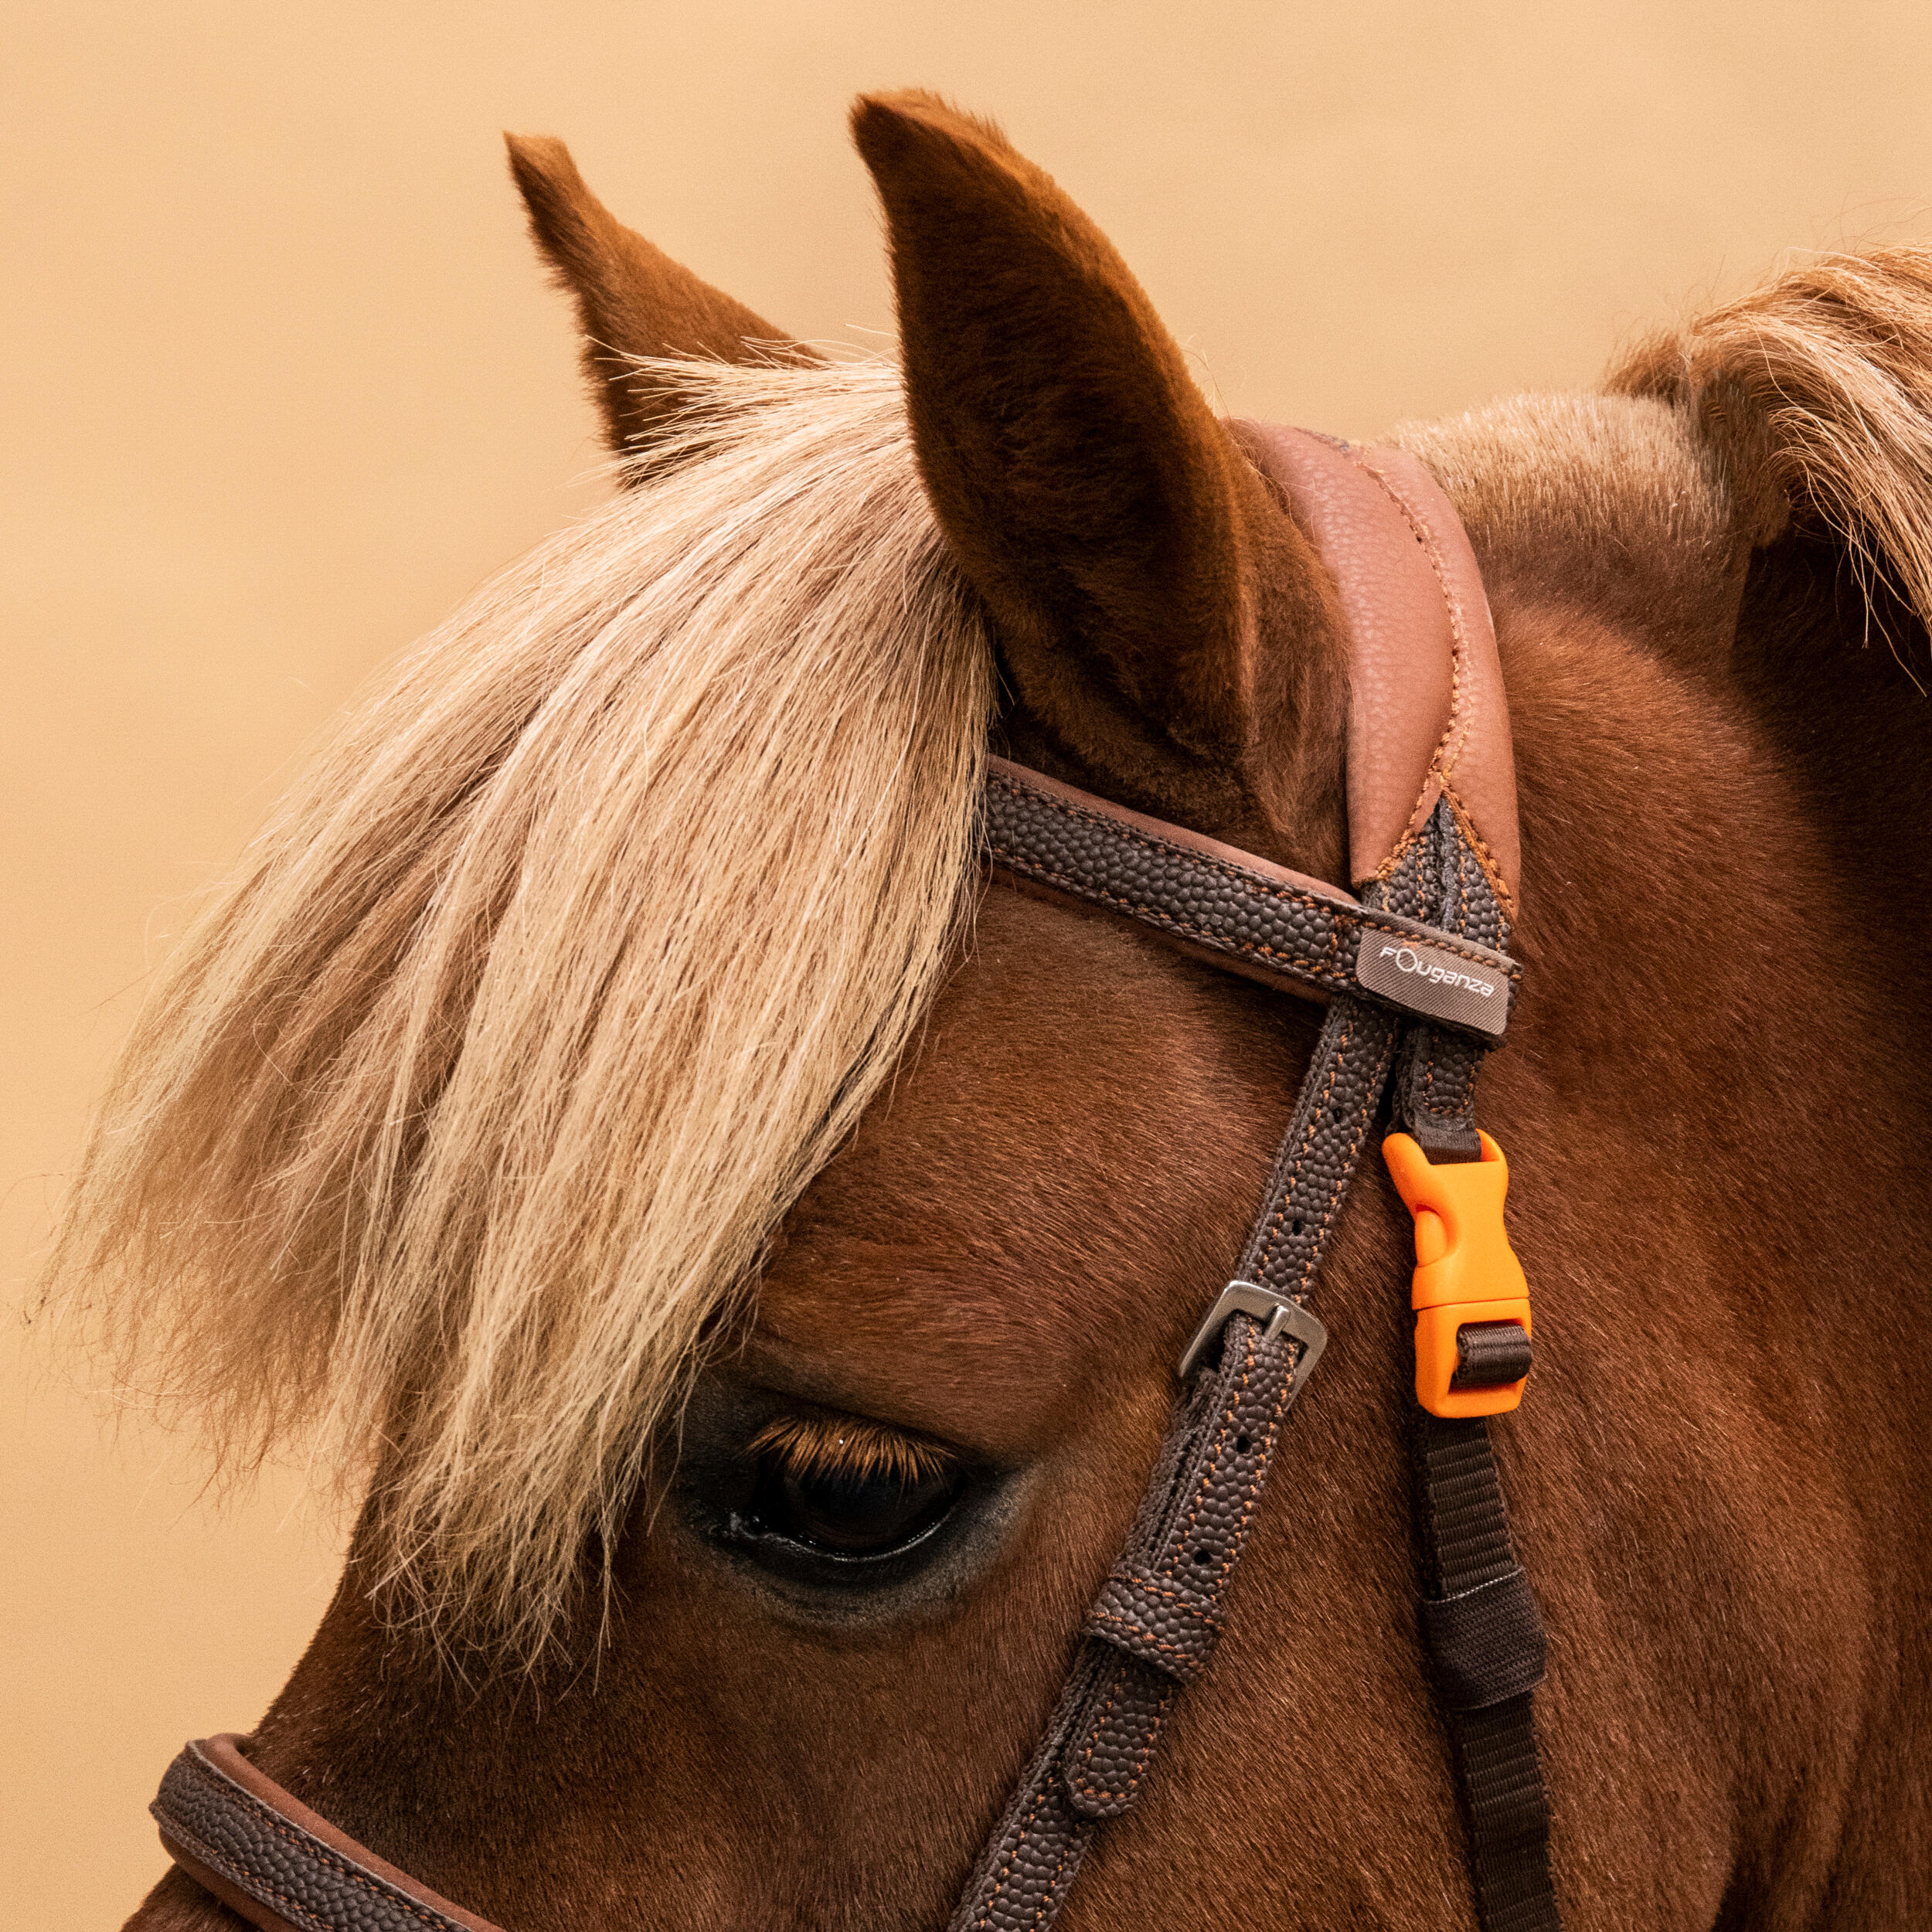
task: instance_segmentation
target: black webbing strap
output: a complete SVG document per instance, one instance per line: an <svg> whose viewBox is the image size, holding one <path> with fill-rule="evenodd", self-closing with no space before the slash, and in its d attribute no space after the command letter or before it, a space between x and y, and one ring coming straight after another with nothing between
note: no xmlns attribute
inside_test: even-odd
<svg viewBox="0 0 1932 1932"><path fill-rule="evenodd" d="M1512 1545L1486 1420L1441 1418L1417 1406L1413 1441L1423 1586L1421 1625L1447 1731L1470 1838L1470 1862L1483 1932L1559 1932L1549 1855L1550 1819L1533 1721L1532 1694L1544 1675L1545 1638L1537 1607ZM1485 1047L1422 1023L1406 1029L1392 1104L1398 1124L1414 1136L1433 1162L1472 1158L1481 1152L1475 1133L1474 1083ZM1413 846L1399 893L1413 896L1414 911L1452 930L1476 930L1498 946L1507 943L1507 925L1445 804ZM1492 1386L1519 1379L1529 1369L1530 1341L1519 1324L1501 1322L1468 1325L1458 1334L1458 1367L1452 1387Z"/></svg>
<svg viewBox="0 0 1932 1932"><path fill-rule="evenodd" d="M1465 1157L1475 1146L1471 1083L1485 1047L1468 1029L1498 1027L1515 968L1503 956L1507 927L1445 802L1392 872L1332 917L1296 887L1210 852L1106 820L1021 776L1009 786L1002 864L1284 977L1309 977L1315 944L1360 955L1365 936L1417 948L1383 995L1335 979L1319 1040L1240 1267L1185 1358L1184 1387L1131 1538L1096 1600L1046 1739L977 1865L951 1923L954 1932L1044 1932L1058 1915L1096 1825L1138 1801L1174 1694L1204 1669L1221 1631L1224 1604L1290 1414L1326 1339L1305 1301L1400 1055L1396 1114L1435 1160ZM1543 1648L1535 1605L1514 1558L1485 1425L1422 1417L1416 1438L1426 1589L1422 1614L1470 1825L1471 1864L1485 1932L1556 1932L1546 1808L1529 1708ZM364 1851L256 1772L230 1739L190 1747L170 1771L155 1808L171 1852L204 1886L259 1927L333 1932L366 1924L488 1927ZM1472 1335L1458 1376L1515 1379L1526 1366L1523 1341ZM1479 980L1488 960L1502 961L1486 992L1451 981ZM1469 1000L1495 1005L1466 1019Z"/></svg>
<svg viewBox="0 0 1932 1932"><path fill-rule="evenodd" d="M1417 1408L1413 1448L1425 1581L1422 1617L1469 1828L1471 1865L1484 1932L1555 1932L1560 1923L1549 1867L1549 1814L1533 1722L1532 1692L1543 1675L1544 1637L1536 1603L1514 1555L1486 1421L1438 1418Z"/></svg>

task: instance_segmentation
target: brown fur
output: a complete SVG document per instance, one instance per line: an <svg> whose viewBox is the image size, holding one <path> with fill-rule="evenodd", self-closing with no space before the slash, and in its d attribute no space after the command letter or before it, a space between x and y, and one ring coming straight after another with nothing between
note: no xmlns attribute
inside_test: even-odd
<svg viewBox="0 0 1932 1932"><path fill-rule="evenodd" d="M611 216L583 181L564 143L553 138L505 134L511 169L526 204L532 236L554 270L559 285L573 297L583 338L581 359L593 399L604 420L610 446L620 457L641 453L686 401L685 393L638 363L665 358L712 358L734 363L762 361L804 366L818 359L744 305L706 282Z"/></svg>
<svg viewBox="0 0 1932 1932"><path fill-rule="evenodd" d="M1007 730L1016 757L1169 816L1185 801L1251 848L1318 871L1339 862L1325 846L1337 811L1344 677L1338 624L1308 545L1192 382L1182 355L1113 246L1041 170L1014 151L996 129L927 94L862 100L853 114L854 136L878 184L890 237L910 414L927 490L957 559L993 616L1004 670L1019 702Z"/></svg>
<svg viewBox="0 0 1932 1932"><path fill-rule="evenodd" d="M1519 1413L1496 1432L1524 1558L1552 1638L1543 1730L1570 1932L1883 1932L1917 1923L1932 1879L1932 1606L1923 1158L1931 993L1918 910L1932 889L1932 713L1887 651L1865 647L1866 614L1834 502L1871 544L1932 502L1903 419L1862 447L1815 436L1753 390L1755 350L1713 347L1676 369L1662 400L1526 406L1411 437L1460 499L1484 556L1512 706L1524 822L1524 992L1485 1080L1485 1121L1510 1151L1512 1230L1537 1298L1539 1366ZM258 1737L263 1767L386 1855L515 1930L930 1927L1025 1763L1056 1694L1073 1632L1124 1536L1155 1454L1182 1341L1238 1250L1317 1022L1104 917L995 889L896 1087L795 1206L763 1273L755 1323L706 1378L713 1396L834 1410L1025 1473L1025 1506L984 1566L926 1613L876 1627L827 1629L784 1614L685 1527L675 1498L641 1505L617 1556L621 1611L607 1651L577 1679L461 1683L414 1659L382 1625L355 1568ZM1335 1240L1319 1304L1335 1338L1304 1402L1209 1676L1178 1705L1145 1801L1101 1835L1062 1923L1461 1929L1473 1923L1440 1723L1423 1685L1402 1440L1407 1408L1404 1226L1379 1172L1366 1173ZM1052 466L1088 451L1104 412L1006 400L1039 439L937 508L987 600L1019 698L1013 740L1083 770L1135 767L1142 794L1223 835L1242 835L1263 789L1200 767L1230 712L1209 685L1137 683L1137 655L1172 620L1182 654L1250 651L1223 692L1304 688L1320 626L1202 621L1202 583L1240 581L1245 557L1312 574L1296 539L1245 551L1230 519L1204 580L1121 570L1114 494L1068 481L1091 519L1105 606L1131 605L1117 659L1040 510ZM981 130L923 98L866 109L903 303L917 330L944 332L949 299L978 319L950 349L908 347L911 409L930 477L934 425L997 400L971 386L975 342L1022 391L1042 375L993 332L978 290L905 292L926 248L963 272L936 208L1077 298L1063 202ZM1932 411L1931 256L1878 259L1841 284L1819 369L1852 333L1888 372L1893 412ZM177 1880L136 1915L143 1932L226 1922ZM1880 614L1907 656L1925 648L1910 558ZM1008 512L1044 545L1040 589L994 553ZM1070 316L1132 317L1157 379L1164 340L1116 291ZM1207 689L1186 757L1168 706ZM1303 850L1338 849L1339 825L1296 824ZM1304 736L1335 729L1315 704L1281 715ZM1321 608L1318 587L1280 587L1284 610ZM1280 771L1311 770L1318 747L1283 753Z"/></svg>
<svg viewBox="0 0 1932 1932"><path fill-rule="evenodd" d="M155 985L87 1148L50 1270L148 1401L196 1409L232 1465L321 1422L325 1459L359 1492L380 1468L364 1557L390 1610L473 1643L484 1631L539 1650L579 1587L586 1539L610 1552L653 1438L789 1203L843 1139L922 1021L978 888L977 811L992 689L988 641L924 503L895 370L879 364L802 371L659 362L646 366L688 401L629 490L489 584L373 692L298 785Z"/></svg>

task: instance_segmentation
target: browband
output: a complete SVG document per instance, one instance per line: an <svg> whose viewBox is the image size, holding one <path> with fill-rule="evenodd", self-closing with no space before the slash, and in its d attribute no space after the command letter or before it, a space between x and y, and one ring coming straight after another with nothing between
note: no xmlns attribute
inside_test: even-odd
<svg viewBox="0 0 1932 1932"><path fill-rule="evenodd" d="M1145 817L997 757L990 760L985 794L985 837L992 862L1024 881L1107 908L1157 930L1216 964L1311 997L1352 994L1492 1039L1502 1033L1520 966L1504 952L1401 915L1366 906L1349 893L1193 832Z"/></svg>

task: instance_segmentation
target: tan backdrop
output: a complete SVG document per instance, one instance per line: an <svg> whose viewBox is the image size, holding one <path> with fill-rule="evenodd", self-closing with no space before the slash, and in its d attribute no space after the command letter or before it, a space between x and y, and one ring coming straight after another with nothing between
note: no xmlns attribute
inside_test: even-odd
<svg viewBox="0 0 1932 1932"><path fill-rule="evenodd" d="M0 1161L8 1277L23 1289L92 1090L185 902L247 836L313 732L363 676L494 567L591 500L596 454L561 306L535 272L501 163L498 129L560 132L618 212L757 309L803 335L883 342L891 318L868 185L842 131L847 99L862 87L925 83L996 116L1109 227L1227 406L1355 432L1526 387L1587 383L1633 327L1757 277L1782 249L1932 229L1932 14L1915 0L1549 6L1534 0L973 5L850 0L671 5L600 0L280 7L189 0L165 8L66 1L15 9L7 56L6 427L4 1095ZM52 1366L43 1321L10 1335L5 1427L5 1893L9 1925L112 1926L162 1868L143 1807L184 1736L250 1724L279 1684L326 1601L338 1543L291 1471L217 1509L190 1444L111 1426L83 1371Z"/></svg>

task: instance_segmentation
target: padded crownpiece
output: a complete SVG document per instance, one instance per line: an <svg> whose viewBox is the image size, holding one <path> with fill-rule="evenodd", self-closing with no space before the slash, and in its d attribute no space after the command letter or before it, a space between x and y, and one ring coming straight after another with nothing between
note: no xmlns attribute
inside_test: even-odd
<svg viewBox="0 0 1932 1932"><path fill-rule="evenodd" d="M1284 426L1244 422L1230 425L1253 461L1276 485L1332 573L1348 631L1351 656L1350 719L1346 754L1351 882L1359 886L1386 876L1441 797L1447 796L1505 909L1514 911L1520 865L1514 768L1507 705L1493 626L1478 567L1459 519L1438 484L1413 457L1394 449L1349 444Z"/></svg>

